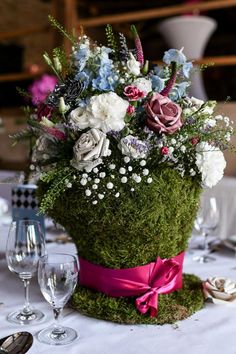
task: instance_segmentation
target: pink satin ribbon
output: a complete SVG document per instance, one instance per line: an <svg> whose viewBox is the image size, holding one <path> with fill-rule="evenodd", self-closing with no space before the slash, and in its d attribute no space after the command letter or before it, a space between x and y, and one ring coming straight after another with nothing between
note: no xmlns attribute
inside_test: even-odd
<svg viewBox="0 0 236 354"><path fill-rule="evenodd" d="M150 310L150 317L156 317L158 310L158 295L170 293L181 288L182 288L182 269L184 257L184 252L183 252L172 258L162 260L159 256L157 260L146 265L132 268L122 269L112 269L91 263L83 258L79 257L80 269L80 285L96 290L112 297L120 297L139 296L136 300L136 307L143 315Z"/></svg>

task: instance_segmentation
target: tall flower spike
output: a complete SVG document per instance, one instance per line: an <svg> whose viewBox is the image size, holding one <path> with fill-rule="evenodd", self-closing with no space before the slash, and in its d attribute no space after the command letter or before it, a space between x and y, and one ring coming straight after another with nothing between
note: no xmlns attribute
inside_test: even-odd
<svg viewBox="0 0 236 354"><path fill-rule="evenodd" d="M136 51L137 59L138 61L141 65L142 67L144 64L144 56L141 41L136 28L135 25L131 25L131 30L134 36Z"/></svg>
<svg viewBox="0 0 236 354"><path fill-rule="evenodd" d="M168 80L166 85L164 89L159 93L164 96L168 96L174 85L176 80L177 74L177 66L176 62L172 62L171 64L172 68L171 76L169 80Z"/></svg>

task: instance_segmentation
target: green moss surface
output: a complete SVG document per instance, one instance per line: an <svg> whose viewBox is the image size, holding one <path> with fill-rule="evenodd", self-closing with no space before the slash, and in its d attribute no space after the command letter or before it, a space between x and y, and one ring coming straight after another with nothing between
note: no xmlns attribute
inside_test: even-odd
<svg viewBox="0 0 236 354"><path fill-rule="evenodd" d="M189 178L182 178L177 171L170 168L156 170L152 184L139 183L132 192L129 185L120 185L120 198L106 197L94 206L89 199L85 197L84 188L78 183L74 183L73 188L68 189L57 198L55 205L48 213L55 221L63 225L75 243L80 256L91 262L111 268L128 268L146 264L153 261L159 256L163 258L169 258L174 256L186 249L189 237L191 233L198 205L201 188L196 180ZM148 316L140 315L136 310L133 299L127 298L110 298L103 294L79 287L73 297L72 306L84 314L121 323L154 323L158 324L169 323L185 318L203 306L203 299L199 280L193 276L185 276L183 289L176 293L160 296L158 318L152 319ZM38 190L39 200L43 195L49 186L40 182Z"/></svg>
<svg viewBox="0 0 236 354"><path fill-rule="evenodd" d="M164 169L156 172L152 184L137 184L135 192L131 192L127 185L121 186L120 198L111 197L105 198L96 205L92 204L90 200L84 196L84 191L78 183L73 185L72 189L67 189L56 201L54 208L48 214L57 222L63 225L75 243L80 256L94 263L113 268L128 268L153 262L159 256L163 258L171 258L187 248L188 239L191 234L201 188L195 180L181 177L178 172L171 169ZM38 192L39 196L43 194L47 186L40 185Z"/></svg>
<svg viewBox="0 0 236 354"><path fill-rule="evenodd" d="M204 301L200 279L193 275L189 275L185 274L183 280L184 280L182 289L174 293L163 295L159 295L158 310L158 316L152 319L148 314L142 315L136 310L134 298L114 298L108 297L104 294L93 291L79 286L74 294L70 305L81 313L90 316L119 323L134 324L157 324L162 325L166 323L173 323L179 320L183 320L195 312L203 307Z"/></svg>

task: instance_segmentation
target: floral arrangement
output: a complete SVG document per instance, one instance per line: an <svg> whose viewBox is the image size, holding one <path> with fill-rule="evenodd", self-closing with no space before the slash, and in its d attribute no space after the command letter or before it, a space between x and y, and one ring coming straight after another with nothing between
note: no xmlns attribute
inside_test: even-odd
<svg viewBox="0 0 236 354"><path fill-rule="evenodd" d="M230 146L230 140L233 130L230 119L214 112L216 101L205 102L193 97L189 97L187 91L190 84L190 74L193 64L186 60L183 50L171 49L165 52L162 66L154 65L145 60L140 39L135 26L131 26L135 45L135 49L128 49L125 36L121 33L116 37L110 24L106 29L108 46L99 45L83 35L78 39L66 34L72 40L72 51L68 59L60 48L53 51L53 59L47 53L43 56L57 77L57 84L51 88L45 99L33 100L37 107L27 108L28 118L28 130L21 133L21 137L34 137L35 141L30 168L43 182L50 183L50 187L42 199L41 208L42 213L53 207L53 203L62 191L72 188L75 183L80 184L84 191L84 198L94 205L104 198L120 198L120 186L125 184L134 194L138 185L151 184L153 180L152 172L154 168L167 166L177 171L181 176L196 179L202 186L213 187L222 177L226 163L222 151Z"/></svg>

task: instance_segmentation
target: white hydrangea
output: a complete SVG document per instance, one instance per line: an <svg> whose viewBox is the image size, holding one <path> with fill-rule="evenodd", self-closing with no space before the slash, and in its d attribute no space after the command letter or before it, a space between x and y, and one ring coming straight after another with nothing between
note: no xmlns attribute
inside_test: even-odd
<svg viewBox="0 0 236 354"><path fill-rule="evenodd" d="M213 146L206 142L200 142L196 147L196 165L198 169L202 176L202 182L203 186L212 188L215 185L222 179L226 165L226 162L223 154L218 148Z"/></svg>
<svg viewBox="0 0 236 354"><path fill-rule="evenodd" d="M132 86L133 86L137 87L140 91L145 92L147 94L152 91L152 83L150 79L143 78L139 78L134 81L133 80Z"/></svg>

